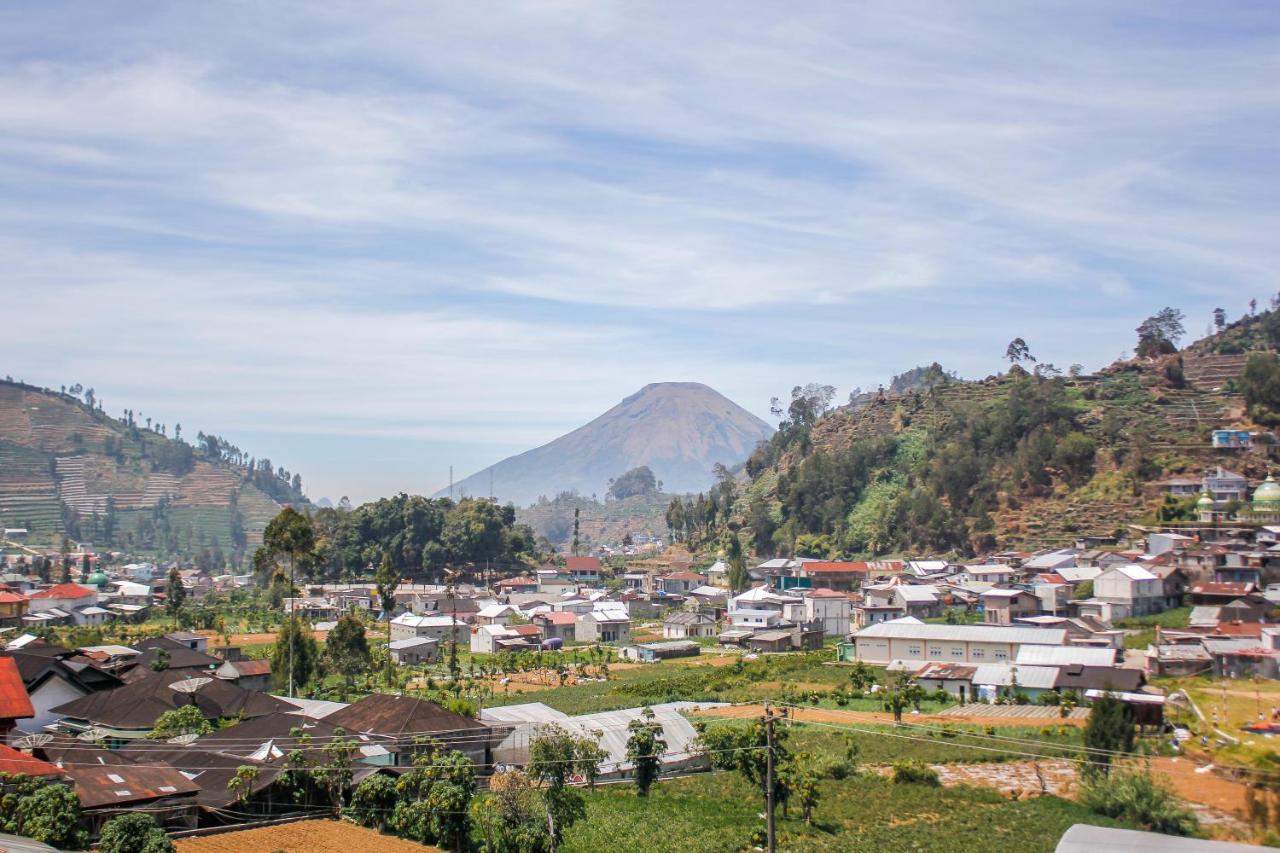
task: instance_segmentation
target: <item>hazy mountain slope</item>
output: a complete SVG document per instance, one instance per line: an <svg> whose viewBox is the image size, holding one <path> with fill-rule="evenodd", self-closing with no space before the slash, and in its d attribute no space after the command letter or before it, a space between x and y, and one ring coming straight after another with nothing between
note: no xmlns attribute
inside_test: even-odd
<svg viewBox="0 0 1280 853"><path fill-rule="evenodd" d="M627 398L591 422L547 444L502 461L455 484L454 495L489 495L491 474L494 493L502 501L522 505L570 489L586 495L605 493L609 480L638 465L649 465L666 492L700 491L711 485L714 464L736 465L744 460L760 440L767 439L773 431L766 423L704 384L682 383L653 383Z"/></svg>
<svg viewBox="0 0 1280 853"><path fill-rule="evenodd" d="M251 472L245 460L225 458L226 449L199 442L180 441L126 418L115 418L69 394L8 381L0 383L0 527L29 529L28 542L35 546L57 546L62 536L137 553L194 555L215 548L236 557L259 545L264 525L280 509L280 501L305 502L304 498L264 460Z"/></svg>

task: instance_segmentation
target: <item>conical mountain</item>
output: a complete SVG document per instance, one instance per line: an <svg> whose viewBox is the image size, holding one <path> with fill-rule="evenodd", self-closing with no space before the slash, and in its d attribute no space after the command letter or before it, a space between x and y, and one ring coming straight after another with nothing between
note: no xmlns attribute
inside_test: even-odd
<svg viewBox="0 0 1280 853"><path fill-rule="evenodd" d="M759 441L766 439L774 432L768 424L706 385L687 381L649 384L587 424L547 444L506 459L455 484L454 496L489 496L490 484L498 500L527 506L542 496L552 497L562 491L575 490L584 495L597 494L603 498L610 479L638 466L648 465L667 492L694 492L707 489L713 482L712 469L717 462L731 467L745 460Z"/></svg>

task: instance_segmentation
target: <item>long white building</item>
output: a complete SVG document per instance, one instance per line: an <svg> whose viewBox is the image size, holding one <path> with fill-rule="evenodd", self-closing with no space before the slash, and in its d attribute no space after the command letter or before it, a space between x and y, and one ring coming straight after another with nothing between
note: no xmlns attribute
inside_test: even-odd
<svg viewBox="0 0 1280 853"><path fill-rule="evenodd" d="M851 636L851 643L841 650L841 659L860 660L871 664L886 665L893 661L917 662L984 663L1015 661L1022 646L1064 646L1067 642L1066 630L984 625L961 625L927 624L909 617L867 626Z"/></svg>

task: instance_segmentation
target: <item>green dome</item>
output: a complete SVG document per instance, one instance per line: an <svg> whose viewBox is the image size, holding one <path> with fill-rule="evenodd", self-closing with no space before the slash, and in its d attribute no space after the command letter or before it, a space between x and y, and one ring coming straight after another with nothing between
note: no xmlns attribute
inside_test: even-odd
<svg viewBox="0 0 1280 853"><path fill-rule="evenodd" d="M108 583L108 578L106 574L100 571L90 574L86 580L86 583L100 588L104 586Z"/></svg>
<svg viewBox="0 0 1280 853"><path fill-rule="evenodd" d="M1206 492L1202 492L1200 497L1197 503L1197 507L1202 508L1212 508L1214 505L1214 499Z"/></svg>
<svg viewBox="0 0 1280 853"><path fill-rule="evenodd" d="M1265 481L1257 487L1253 495L1252 504L1254 509L1275 509L1280 508L1280 486L1270 474Z"/></svg>

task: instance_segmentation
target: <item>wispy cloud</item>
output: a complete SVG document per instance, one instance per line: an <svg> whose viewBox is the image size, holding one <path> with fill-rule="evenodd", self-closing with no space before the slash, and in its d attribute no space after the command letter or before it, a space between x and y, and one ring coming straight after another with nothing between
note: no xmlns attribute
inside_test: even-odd
<svg viewBox="0 0 1280 853"><path fill-rule="evenodd" d="M57 347L36 323L17 323L5 370L42 382L90 381L120 403L171 411L207 429L422 439L444 454L466 442L508 447L550 438L651 379L705 380L761 413L769 396L807 378L864 386L934 357L967 374L992 372L1009 336L1026 335L1048 360L1096 364L1113 359L1142 315L1171 302L1200 317L1221 302L1230 310L1277 288L1280 24L1265 5L1027 4L818 4L799 11L771 4L392 3L157 5L58 2L0 10L0 246L6 304L23 316L61 318ZM361 487L325 480L326 460L313 449L295 463L328 492L361 495ZM447 459L413 473L417 490L439 485Z"/></svg>

